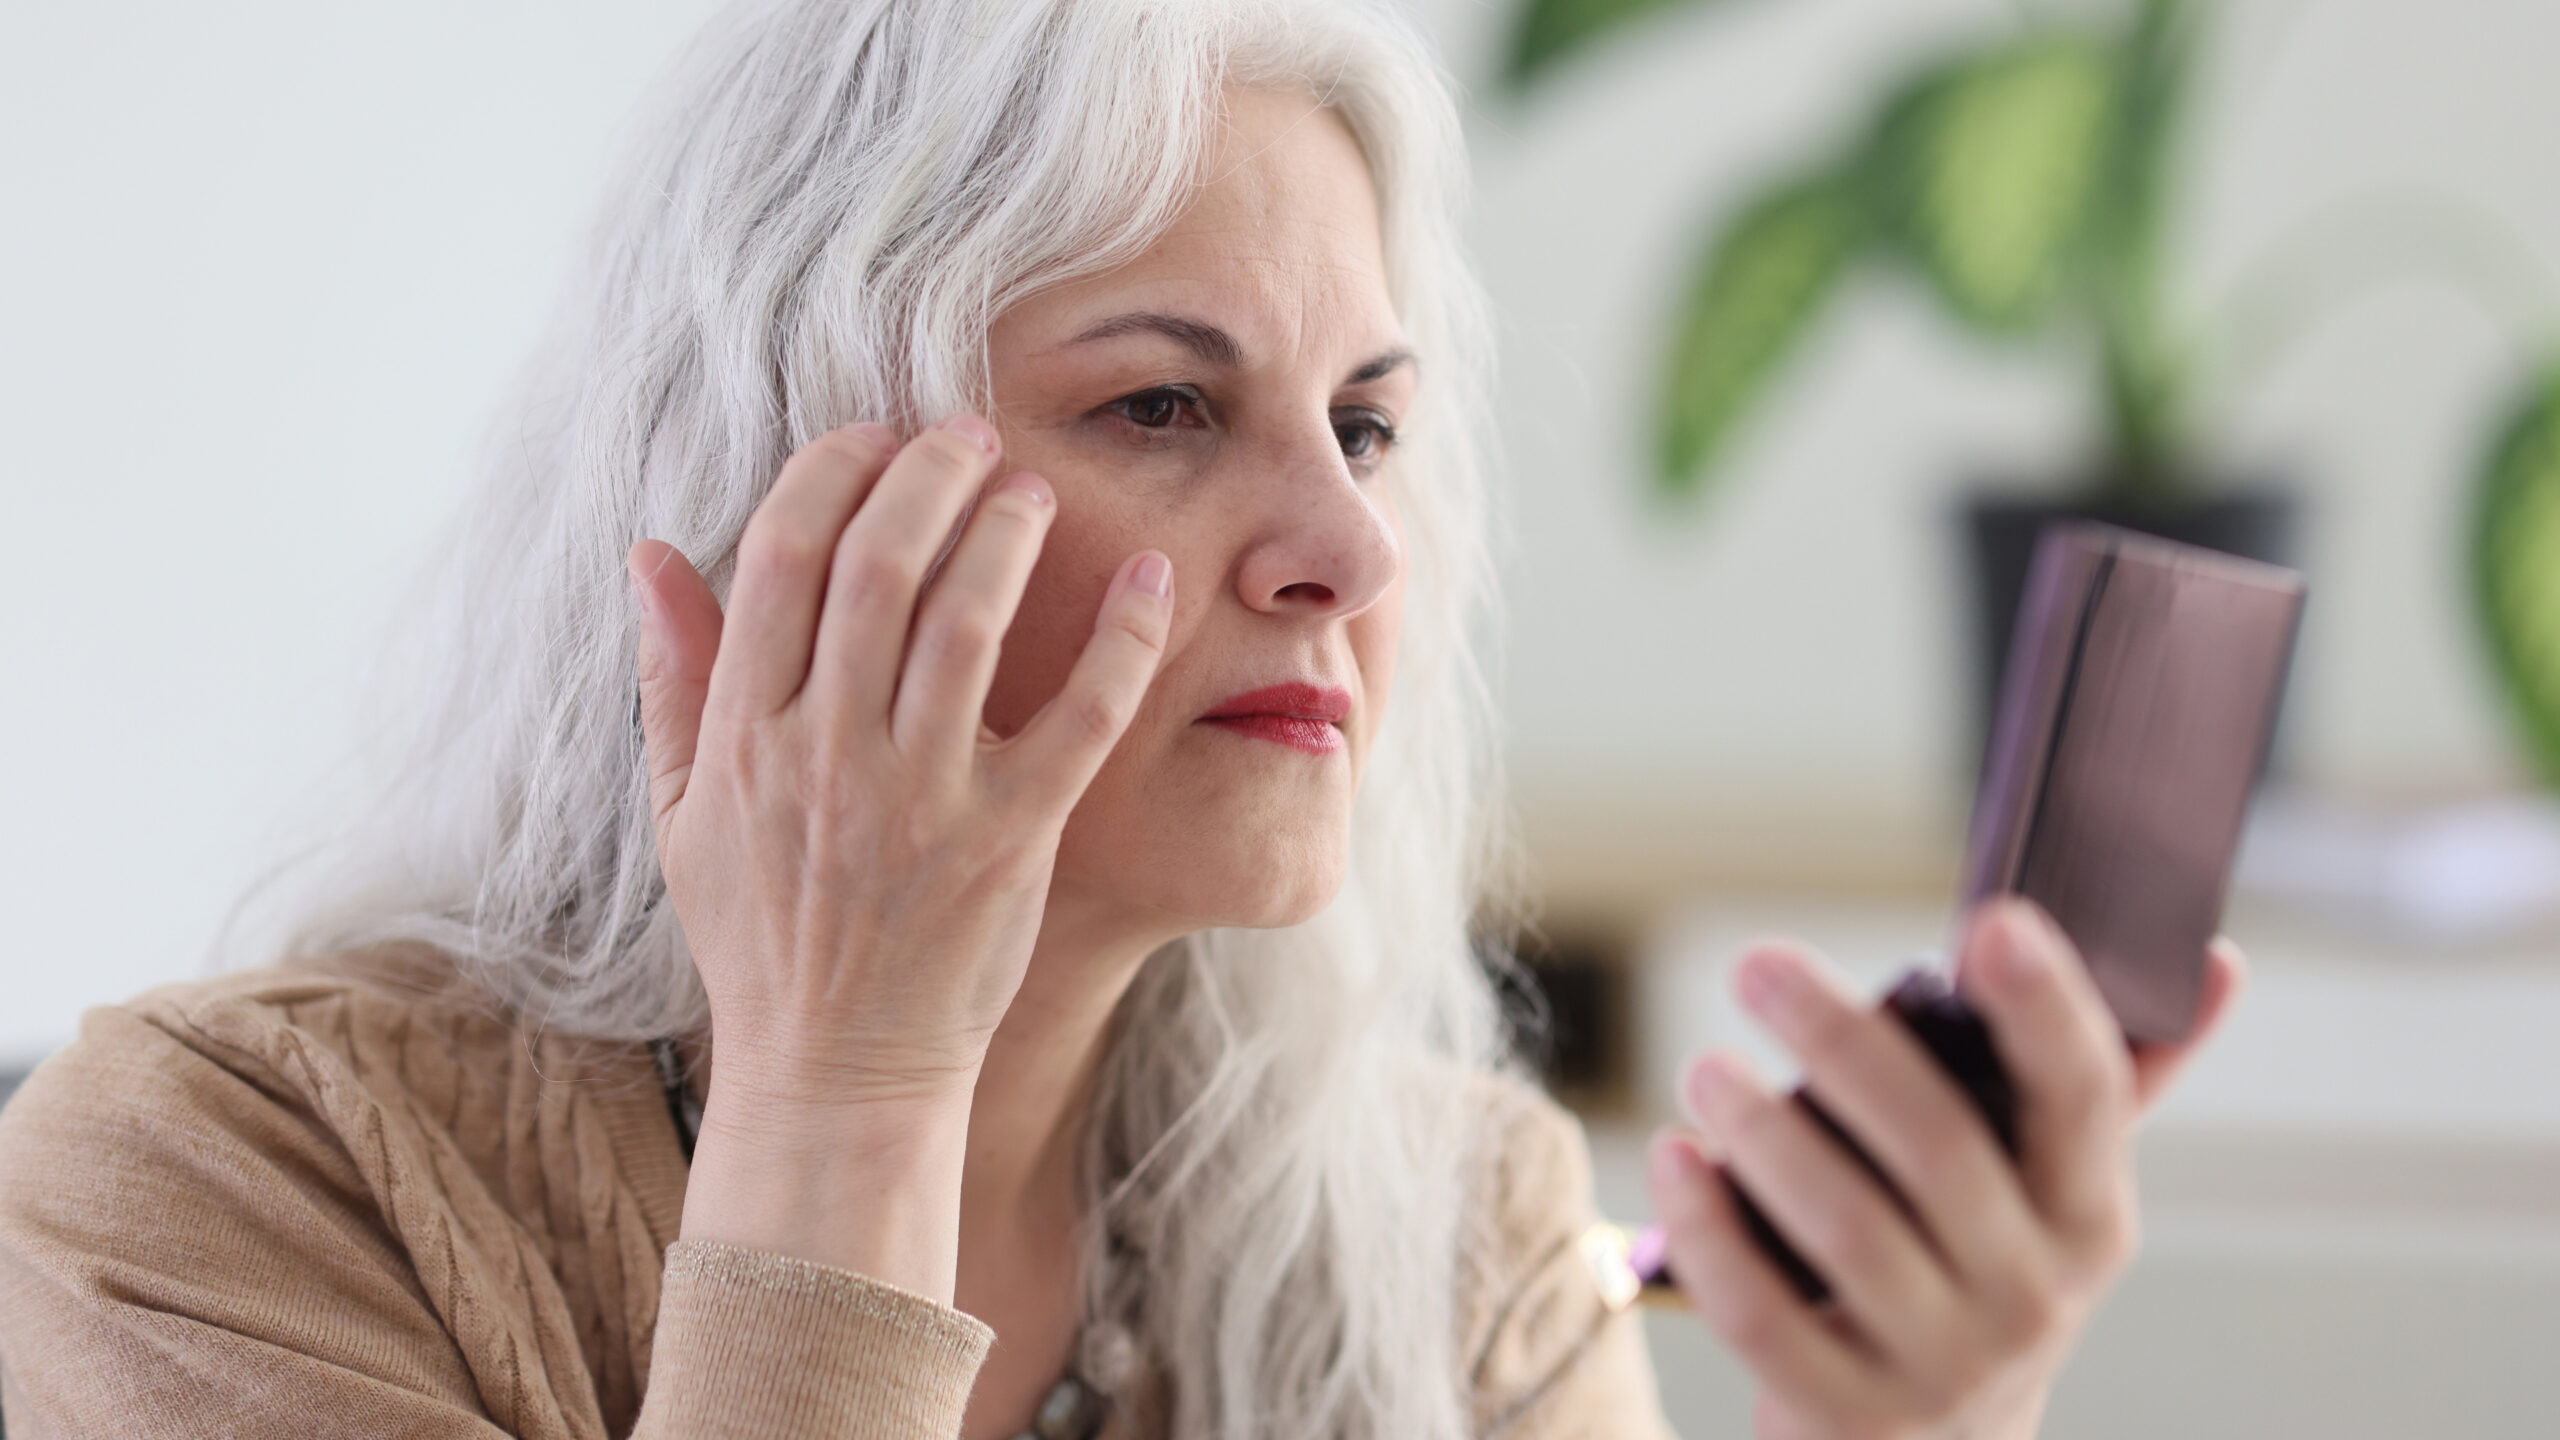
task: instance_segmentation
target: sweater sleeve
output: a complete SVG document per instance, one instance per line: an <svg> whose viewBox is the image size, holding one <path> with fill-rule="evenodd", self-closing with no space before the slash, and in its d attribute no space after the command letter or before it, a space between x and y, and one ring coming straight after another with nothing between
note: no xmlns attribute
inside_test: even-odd
<svg viewBox="0 0 2560 1440"><path fill-rule="evenodd" d="M868 1277L791 1257L712 1242L679 1240L668 1249L650 1385L633 1440L674 1440L678 1437L945 1437L958 1436L967 1399L994 1332L963 1312Z"/></svg>
<svg viewBox="0 0 2560 1440"><path fill-rule="evenodd" d="M1583 1238L1598 1220L1588 1150L1579 1122L1543 1095L1513 1082L1499 1082L1502 1095L1493 1102L1495 1144L1482 1171L1483 1254L1465 1347L1476 1433L1490 1440L1672 1440L1637 1313L1609 1304L1584 1249Z"/></svg>
<svg viewBox="0 0 2560 1440"><path fill-rule="evenodd" d="M0 1406L11 1437L305 1437L316 1433L540 1440L608 1440L571 1314L537 1243L421 1125L292 1028L168 1006L93 1010L76 1044L39 1067L0 1115ZM954 1434L991 1331L958 1311L862 1277L756 1251L680 1241L667 1251L649 1379L636 1432L654 1439L830 1435L861 1440L945 1440Z"/></svg>

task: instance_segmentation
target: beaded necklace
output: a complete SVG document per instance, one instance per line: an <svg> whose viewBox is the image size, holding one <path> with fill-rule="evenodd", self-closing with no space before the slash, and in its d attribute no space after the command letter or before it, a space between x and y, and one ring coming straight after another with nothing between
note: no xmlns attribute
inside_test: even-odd
<svg viewBox="0 0 2560 1440"><path fill-rule="evenodd" d="M1101 1430L1108 1408L1102 1396L1082 1378L1072 1362L1045 1396L1029 1429L1019 1433L1014 1440L1094 1440ZM702 1106L688 1086L675 1040L660 1036L649 1043L684 1156L691 1163L700 1126Z"/></svg>

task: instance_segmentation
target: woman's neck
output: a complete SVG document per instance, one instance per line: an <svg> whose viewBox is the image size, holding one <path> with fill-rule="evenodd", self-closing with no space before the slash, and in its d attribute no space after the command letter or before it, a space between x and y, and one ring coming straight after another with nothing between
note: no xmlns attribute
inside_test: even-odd
<svg viewBox="0 0 2560 1440"><path fill-rule="evenodd" d="M964 1177L964 1257L972 1214L1052 1210L1057 1198L1071 1194L1083 1123L1107 1047L1112 1016L1150 948L1128 945L1100 948L1052 944L1045 929L1022 986L989 1045L975 1088Z"/></svg>
<svg viewBox="0 0 2560 1440"><path fill-rule="evenodd" d="M1082 1307L1080 1230L1083 1219L1077 1161L1110 1036L1113 1014L1158 938L1071 924L1074 912L1055 892L1023 984L989 1046L975 1089L964 1163L955 1304L995 1328L1000 1342L974 1386L964 1435L1017 1434L1073 1360Z"/></svg>

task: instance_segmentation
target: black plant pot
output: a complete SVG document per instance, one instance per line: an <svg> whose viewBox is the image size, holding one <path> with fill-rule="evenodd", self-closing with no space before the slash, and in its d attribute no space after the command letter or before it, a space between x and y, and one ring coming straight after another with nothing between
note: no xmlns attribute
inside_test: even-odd
<svg viewBox="0 0 2560 1440"><path fill-rule="evenodd" d="M2296 566L2302 507L2292 490L2274 486L2217 487L2214 492L2159 502L2031 497L1991 489L1977 492L1961 505L1973 584L1973 653L1975 669L1971 734L1977 774L1987 747L1992 714L2034 547L2045 525L2059 520L2092 520L2257 560Z"/></svg>

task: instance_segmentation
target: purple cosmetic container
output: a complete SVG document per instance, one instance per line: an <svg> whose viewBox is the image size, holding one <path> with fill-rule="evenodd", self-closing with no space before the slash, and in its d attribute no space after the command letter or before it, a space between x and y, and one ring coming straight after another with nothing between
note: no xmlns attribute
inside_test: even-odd
<svg viewBox="0 0 2560 1440"><path fill-rule="evenodd" d="M2178 1041L2191 1031L2201 994L2206 947L2219 923L2248 801L2263 768L2304 602L2303 578L2295 571L2090 523L2052 525L2040 539L2005 669L1994 735L1972 819L1958 925L1985 899L2023 894L2048 911L2076 946L2129 1042ZM2015 1155L2014 1096L1989 1029L1939 972L1919 968L1903 975L1883 1000L1969 1096L2004 1149ZM1670 1287L1661 1231L1602 1228L1584 1250L1613 1305ZM1738 1185L1732 1188L1755 1240L1809 1302L1828 1299L1829 1287ZM1880 1169L1802 1086L1793 1098L1891 1190Z"/></svg>

